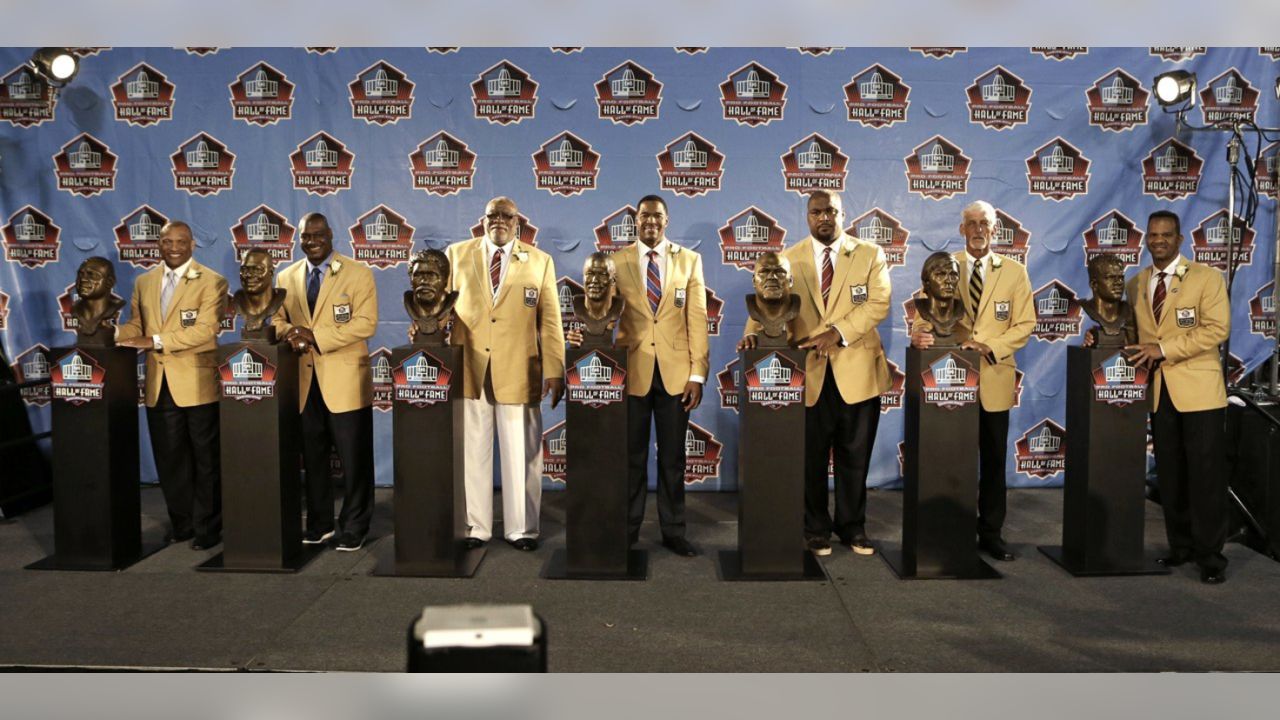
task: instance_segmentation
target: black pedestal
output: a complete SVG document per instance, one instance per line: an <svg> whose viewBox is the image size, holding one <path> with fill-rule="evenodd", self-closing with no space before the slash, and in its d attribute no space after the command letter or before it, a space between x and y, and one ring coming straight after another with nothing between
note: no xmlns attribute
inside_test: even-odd
<svg viewBox="0 0 1280 720"><path fill-rule="evenodd" d="M881 555L900 579L998 579L1001 575L979 557L976 546L977 501L979 456L979 355L975 352L956 349L922 349L907 348L904 462L903 537L901 548L882 547Z"/></svg>
<svg viewBox="0 0 1280 720"><path fill-rule="evenodd" d="M737 550L719 553L719 574L722 580L825 580L821 567L804 548L805 351L790 349L758 348L740 353L741 381L739 385L739 514Z"/></svg>
<svg viewBox="0 0 1280 720"><path fill-rule="evenodd" d="M198 570L283 573L296 572L322 550L322 545L302 545L301 479L299 474L300 432L298 358L287 346L258 342L242 342L219 346L218 355L221 395L219 408L220 416L223 518L223 552L198 566Z"/></svg>
<svg viewBox="0 0 1280 720"><path fill-rule="evenodd" d="M565 436L566 440L566 548L555 552L544 569L543 577L551 579L618 580L644 580L647 576L647 553L631 549L628 534L628 422L626 388L627 351L597 344L568 351L566 362Z"/></svg>
<svg viewBox="0 0 1280 720"><path fill-rule="evenodd" d="M391 550L380 558L374 574L413 577L471 577L484 557L485 549L465 549L466 517L463 442L463 369L461 348L445 346L404 346L392 349L394 503L393 507L394 537Z"/></svg>
<svg viewBox="0 0 1280 720"><path fill-rule="evenodd" d="M129 348L59 348L52 351L52 464L54 519L54 554L27 567L31 569L80 570L121 570L161 547L142 548L141 534L137 386L137 351Z"/></svg>
<svg viewBox="0 0 1280 720"><path fill-rule="evenodd" d="M1073 575L1124 575L1169 573L1144 557L1146 438L1146 418L1150 406L1146 370L1125 363L1119 349L1069 347L1068 356L1066 421L1069 434L1066 458L1062 546L1043 546L1039 549Z"/></svg>

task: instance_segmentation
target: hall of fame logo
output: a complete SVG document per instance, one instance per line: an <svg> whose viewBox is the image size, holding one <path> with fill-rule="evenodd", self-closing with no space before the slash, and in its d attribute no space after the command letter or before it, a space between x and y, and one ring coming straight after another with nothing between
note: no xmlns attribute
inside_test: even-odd
<svg viewBox="0 0 1280 720"><path fill-rule="evenodd" d="M393 404L393 378L391 362L391 350L383 345L369 353L372 386L373 390L373 408L381 412L389 412Z"/></svg>
<svg viewBox="0 0 1280 720"><path fill-rule="evenodd" d="M1254 123L1258 107L1260 93L1236 68L1232 67L1208 82L1200 93L1200 106L1205 125L1232 124L1238 123L1245 124Z"/></svg>
<svg viewBox="0 0 1280 720"><path fill-rule="evenodd" d="M628 247L636 242L638 238L638 229L636 219L636 210L632 205L628 204L606 217L594 228L595 246L597 251L611 254Z"/></svg>
<svg viewBox="0 0 1280 720"><path fill-rule="evenodd" d="M297 146L296 150L289 156L294 189L303 190L312 195L323 196L351 188L355 157L342 142L325 132L317 132Z"/></svg>
<svg viewBox="0 0 1280 720"><path fill-rule="evenodd" d="M886 360L887 366L891 381L890 387L879 396L881 403L880 410L881 414L902 408L905 391L905 384L906 376L898 364L890 360Z"/></svg>
<svg viewBox="0 0 1280 720"><path fill-rule="evenodd" d="M565 483L567 471L567 452L566 421L561 421L544 432L542 436L542 476L554 482Z"/></svg>
<svg viewBox="0 0 1280 720"><path fill-rule="evenodd" d="M904 158L909 191L931 200L942 200L958 194L966 194L971 159L963 154L962 150L941 135L936 135L923 143L915 147L909 155Z"/></svg>
<svg viewBox="0 0 1280 720"><path fill-rule="evenodd" d="M381 126L395 123L400 120L411 118L412 112L414 83L408 80L405 73L386 61L381 60L361 71L348 86L353 118Z"/></svg>
<svg viewBox="0 0 1280 720"><path fill-rule="evenodd" d="M449 401L451 388L450 383L453 372L448 369L441 360L425 350L420 350L411 354L392 369L393 402L401 402L416 407L425 407Z"/></svg>
<svg viewBox="0 0 1280 720"><path fill-rule="evenodd" d="M9 309L10 296L2 291L0 291L0 331L7 329L7 320L9 315L10 307Z"/></svg>
<svg viewBox="0 0 1280 720"><path fill-rule="evenodd" d="M1059 280L1055 279L1033 292L1033 301L1036 317L1036 321L1032 334L1036 338L1050 343L1059 341L1067 337L1080 335L1082 320L1082 308L1075 291Z"/></svg>
<svg viewBox="0 0 1280 720"><path fill-rule="evenodd" d="M306 46L305 49L307 53L319 55L324 55L336 52L340 48L337 46Z"/></svg>
<svg viewBox="0 0 1280 720"><path fill-rule="evenodd" d="M103 142L87 133L81 133L61 148L53 157L58 188L80 197L89 197L115 189L118 158Z"/></svg>
<svg viewBox="0 0 1280 720"><path fill-rule="evenodd" d="M1261 194L1275 199L1279 197L1277 187L1277 173L1280 169L1280 141L1269 145L1260 152L1255 167L1255 173L1254 178L1256 191Z"/></svg>
<svg viewBox="0 0 1280 720"><path fill-rule="evenodd" d="M716 295L715 291L706 286L705 291L707 318L707 331L709 336L715 337L719 336L723 317L724 301Z"/></svg>
<svg viewBox="0 0 1280 720"><path fill-rule="evenodd" d="M1066 430L1048 417L1028 429L1015 443L1015 460L1016 472L1032 477L1043 479L1065 471L1066 460Z"/></svg>
<svg viewBox="0 0 1280 720"><path fill-rule="evenodd" d="M1275 281L1271 280L1261 286L1251 299L1249 303L1250 332L1265 338L1274 338L1276 334L1275 293Z"/></svg>
<svg viewBox="0 0 1280 720"><path fill-rule="evenodd" d="M850 159L834 143L817 133L813 133L789 148L780 158L785 189L796 192L803 196L816 189L825 189L843 193Z"/></svg>
<svg viewBox="0 0 1280 720"><path fill-rule="evenodd" d="M377 269L388 269L408 262L412 249L414 229L403 216L383 204L379 204L360 217L349 229L352 246L352 257Z"/></svg>
<svg viewBox="0 0 1280 720"><path fill-rule="evenodd" d="M574 330L581 332L586 324L577 318L574 308L574 298L585 296L585 289L581 284L566 274L557 280L557 295L561 314L562 328L565 333Z"/></svg>
<svg viewBox="0 0 1280 720"><path fill-rule="evenodd" d="M1191 239L1193 259L1197 262L1206 264L1225 272L1232 257L1236 268L1251 265L1254 248L1255 230L1248 226L1240 216L1234 216L1232 220L1228 221L1227 210L1223 207L1201 221L1191 232Z"/></svg>
<svg viewBox="0 0 1280 720"><path fill-rule="evenodd" d="M138 268L145 269L158 264L162 259L159 245L161 229L169 220L166 216L148 205L144 204L123 217L120 222L114 229L115 243L120 261L128 263Z"/></svg>
<svg viewBox="0 0 1280 720"><path fill-rule="evenodd" d="M221 394L222 398L234 400L248 404L275 397L277 367L265 356L251 347L244 347L238 351L231 354L218 368Z"/></svg>
<svg viewBox="0 0 1280 720"><path fill-rule="evenodd" d="M717 151L714 145L692 131L672 140L657 157L661 187L679 195L693 197L720 190L725 156Z"/></svg>
<svg viewBox="0 0 1280 720"><path fill-rule="evenodd" d="M508 61L504 60L481 72L477 80L471 83L475 117L497 124L506 125L534 117L537 100L536 93L538 85L526 72Z"/></svg>
<svg viewBox="0 0 1280 720"><path fill-rule="evenodd" d="M1164 200L1177 200L1196 193L1203 169L1203 161L1193 149L1173 137L1156 146L1142 161L1142 171L1143 193Z"/></svg>
<svg viewBox="0 0 1280 720"><path fill-rule="evenodd" d="M592 150L590 144L568 131L563 131L546 141L532 156L536 187L552 194L568 197L596 189L601 155Z"/></svg>
<svg viewBox="0 0 1280 720"><path fill-rule="evenodd" d="M1147 367L1131 364L1122 352L1117 352L1104 360L1092 370L1092 379L1095 402L1121 407L1137 402L1145 402L1147 398L1149 371Z"/></svg>
<svg viewBox="0 0 1280 720"><path fill-rule="evenodd" d="M414 188L434 195L445 196L472 188L476 167L476 154L470 150L465 142L442 130L420 143L409 156L410 167Z"/></svg>
<svg viewBox="0 0 1280 720"><path fill-rule="evenodd" d="M943 59L955 56L957 54L967 52L968 47L933 47L911 46L909 50L921 53L924 57L935 59Z"/></svg>
<svg viewBox="0 0 1280 720"><path fill-rule="evenodd" d="M961 356L948 352L938 358L921 372L923 402L950 410L978 403L979 370Z"/></svg>
<svg viewBox="0 0 1280 720"><path fill-rule="evenodd" d="M785 107L787 85L779 80L778 75L759 63L751 62L730 73L725 81L719 85L724 119L735 121L739 124L753 127L767 124L774 120L782 120Z"/></svg>
<svg viewBox="0 0 1280 720"><path fill-rule="evenodd" d="M1070 200L1077 195L1087 194L1088 189L1090 161L1081 152L1059 135L1035 151L1026 161L1029 192L1054 201Z"/></svg>
<svg viewBox="0 0 1280 720"><path fill-rule="evenodd" d="M224 299L222 316L220 320L215 334L220 337L227 332L234 332L238 316L234 303L234 294L229 291Z"/></svg>
<svg viewBox="0 0 1280 720"><path fill-rule="evenodd" d="M747 402L773 410L804 403L804 369L785 355L773 351L758 360L743 372L743 386Z"/></svg>
<svg viewBox="0 0 1280 720"><path fill-rule="evenodd" d="M538 233L538 228L523 213L517 212L517 216L518 230L516 234L516 240L523 244L533 247L537 246L536 238ZM482 217L470 228L471 238L479 238L484 236L484 218Z"/></svg>
<svg viewBox="0 0 1280 720"><path fill-rule="evenodd" d="M1150 93L1144 88L1139 80L1120 68L1116 68L1097 79L1085 92L1090 124L1101 128L1105 131L1120 132L1130 130L1135 126L1147 124Z"/></svg>
<svg viewBox="0 0 1280 720"><path fill-rule="evenodd" d="M662 85L652 73L634 61L628 60L605 73L595 85L596 98L599 118L627 126L642 123L650 119L658 119L660 110Z"/></svg>
<svg viewBox="0 0 1280 720"><path fill-rule="evenodd" d="M849 226L845 229L845 233L861 240L874 243L882 249L886 263L890 268L904 265L909 250L908 241L910 233L896 217L878 207L874 208L853 220Z"/></svg>
<svg viewBox="0 0 1280 720"><path fill-rule="evenodd" d="M918 311L915 305L915 295L910 296L902 303L903 315L903 323L908 341L912 333L914 323L917 319Z"/></svg>
<svg viewBox="0 0 1280 720"><path fill-rule="evenodd" d="M201 132L190 138L179 146L176 152L170 157L176 189L185 191L192 195L203 196L215 195L224 190L231 190L233 181L235 156L224 144L209 134Z"/></svg>
<svg viewBox="0 0 1280 720"><path fill-rule="evenodd" d="M50 378L51 399L64 401L74 405L78 405L104 399L105 370L91 354L77 348L59 358L51 367Z"/></svg>
<svg viewBox="0 0 1280 720"><path fill-rule="evenodd" d="M79 326L79 321L73 312L73 308L76 297L76 285L74 282L66 286L63 292L56 298L61 326L63 332L75 333ZM117 302L123 303L124 299L120 295L113 291L110 297ZM120 311L106 321L110 324L114 324L119 321Z"/></svg>
<svg viewBox="0 0 1280 720"><path fill-rule="evenodd" d="M714 434L690 420L686 433L685 444L685 486L718 478L723 454L723 444L717 440Z"/></svg>
<svg viewBox="0 0 1280 720"><path fill-rule="evenodd" d="M143 127L167 120L171 120L173 116L175 86L162 73L146 63L139 63L118 77L117 81L110 89L116 120Z"/></svg>
<svg viewBox="0 0 1280 720"><path fill-rule="evenodd" d="M1015 260L1026 266L1029 249L1029 244L1032 234L1030 230L1025 228L1021 222L1002 210L996 209L996 224L992 227L991 242L991 248L992 252Z"/></svg>
<svg viewBox="0 0 1280 720"><path fill-rule="evenodd" d="M740 359L735 357L720 371L716 375L716 383L720 401L720 407L738 413L740 377Z"/></svg>
<svg viewBox="0 0 1280 720"><path fill-rule="evenodd" d="M47 263L57 263L59 256L59 242L61 230L48 215L32 205L26 205L11 215L0 232L2 234L6 261L19 264L28 268L37 268Z"/></svg>
<svg viewBox="0 0 1280 720"><path fill-rule="evenodd" d="M11 365L15 378L15 382L20 385L31 382L48 381L51 375L50 349L44 345L37 343L18 354ZM51 389L48 383L19 388L19 394L26 405L39 407L47 405L51 399Z"/></svg>
<svg viewBox="0 0 1280 720"><path fill-rule="evenodd" d="M1088 53L1088 47L1083 46L1075 47L1038 47L1034 46L1029 49L1032 54L1038 54L1047 59L1058 61L1062 61L1072 59L1079 55L1083 55Z"/></svg>
<svg viewBox="0 0 1280 720"><path fill-rule="evenodd" d="M569 367L566 373L566 401L583 405L594 409L621 402L625 399L626 371L608 355L593 350L584 355Z"/></svg>
<svg viewBox="0 0 1280 720"><path fill-rule="evenodd" d="M287 79L284 73L265 62L259 62L246 69L229 85L230 99L234 119L242 120L249 124L264 127L290 118L294 99L295 85Z"/></svg>
<svg viewBox="0 0 1280 720"><path fill-rule="evenodd" d="M236 262L242 263L247 250L258 248L266 250L276 264L291 262L293 252L296 228L290 224L284 215L263 203L240 217L230 229Z"/></svg>
<svg viewBox="0 0 1280 720"><path fill-rule="evenodd" d="M779 225L777 220L753 205L746 208L729 219L718 231L722 253L722 262L753 273L756 259L766 252L780 253L783 249L786 230Z"/></svg>
<svg viewBox="0 0 1280 720"><path fill-rule="evenodd" d="M1149 47L1149 55L1158 57L1163 61L1180 62L1206 53L1206 46L1163 46L1161 47Z"/></svg>
<svg viewBox="0 0 1280 720"><path fill-rule="evenodd" d="M1005 130L1028 122L1032 90L1022 79L1005 68L997 65L975 79L966 91L970 122L990 129Z"/></svg>
<svg viewBox="0 0 1280 720"><path fill-rule="evenodd" d="M844 86L847 119L851 122L857 121L864 126L878 129L907 121L911 88L902 81L901 77L882 65L874 64L853 75L851 82Z"/></svg>
<svg viewBox="0 0 1280 720"><path fill-rule="evenodd" d="M54 120L57 101L57 95L51 86L31 70L25 63L9 71L0 82L0 119L5 121L16 127L30 127Z"/></svg>
<svg viewBox="0 0 1280 720"><path fill-rule="evenodd" d="M1133 221L1116 208L1095 219L1082 234L1084 240L1086 265L1099 255L1108 255L1118 258L1124 265L1126 269L1139 264L1143 246L1142 241L1145 233Z"/></svg>

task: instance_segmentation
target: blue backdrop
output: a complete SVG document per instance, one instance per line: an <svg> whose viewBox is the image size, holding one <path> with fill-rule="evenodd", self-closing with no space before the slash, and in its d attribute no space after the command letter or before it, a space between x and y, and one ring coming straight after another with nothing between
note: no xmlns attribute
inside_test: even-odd
<svg viewBox="0 0 1280 720"><path fill-rule="evenodd" d="M471 237L488 198L510 195L525 217L524 235L554 256L559 275L577 279L585 255L629 243L626 214L640 196L658 191L669 201L671 239L701 252L712 299L711 375L688 439L690 489L732 489L735 485L737 415L724 401L717 375L730 380L754 255L805 237L803 189L842 188L850 231L883 244L893 266L893 307L880 329L891 362L904 366L906 302L917 288L920 264L931 251L960 249L957 225L962 207L983 198L1001 210L998 251L1026 259L1040 316L1035 335L1017 359L1025 374L1011 424L1007 477L1013 486L1054 485L1062 481L1065 348L1079 339L1087 253L1116 253L1138 270L1146 214L1161 207L1182 215L1186 255L1225 266L1226 136L1221 133L1175 133L1174 121L1149 97L1153 75L1177 66L1195 70L1206 91L1189 117L1196 122L1254 118L1262 125L1280 125L1272 88L1279 67L1275 48L731 49L710 48L86 49L80 76L55 99L19 68L32 49L0 49L0 198L6 261L0 271L0 340L24 378L42 373L41 349L72 342L60 305L82 258L99 253L117 261L118 293L127 298L136 275L156 260L153 233L165 218L189 221L198 240L197 259L235 280L236 248L264 242L283 258L302 257L289 246L298 217L314 209L330 216L338 249L376 267L382 323L370 350L403 343L407 252ZM1275 194L1273 182L1252 227L1237 227L1245 244L1233 293L1231 352L1249 369L1268 356L1274 324L1270 292ZM879 486L899 482L900 395L886 395L870 483ZM549 478L562 471L563 412L544 409ZM390 412L375 417L379 483L391 483ZM36 426L48 426L47 400L27 395ZM1276 145L1266 148L1260 168L1274 167ZM144 476L154 478L144 431Z"/></svg>

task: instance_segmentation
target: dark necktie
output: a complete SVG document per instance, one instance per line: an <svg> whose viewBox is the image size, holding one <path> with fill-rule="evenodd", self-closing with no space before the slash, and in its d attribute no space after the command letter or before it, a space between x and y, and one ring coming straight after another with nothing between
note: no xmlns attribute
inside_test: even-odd
<svg viewBox="0 0 1280 720"><path fill-rule="evenodd" d="M970 282L970 297L973 316L976 318L983 289L983 281L981 273L981 259L974 266L971 271Z"/></svg>
<svg viewBox="0 0 1280 720"><path fill-rule="evenodd" d="M660 276L657 263L657 252L651 249L648 253L649 261L647 271L647 280L646 285L648 301L652 312L656 315L661 297L661 285Z"/></svg>
<svg viewBox="0 0 1280 720"><path fill-rule="evenodd" d="M824 307L828 302L829 294L833 279L834 273L830 255L832 249L828 247L823 250L823 256L821 274L821 288Z"/></svg>
<svg viewBox="0 0 1280 720"><path fill-rule="evenodd" d="M1166 296L1165 279L1168 273L1160 271L1157 275L1157 284L1153 293L1152 306L1154 316L1157 324L1161 321L1163 306Z"/></svg>
<svg viewBox="0 0 1280 720"><path fill-rule="evenodd" d="M307 286L307 295L308 307L312 314L314 314L321 284L321 268L311 268Z"/></svg>
<svg viewBox="0 0 1280 720"><path fill-rule="evenodd" d="M489 268L492 293L496 295L500 284L501 276L501 270L502 254L501 250L495 250L491 259Z"/></svg>

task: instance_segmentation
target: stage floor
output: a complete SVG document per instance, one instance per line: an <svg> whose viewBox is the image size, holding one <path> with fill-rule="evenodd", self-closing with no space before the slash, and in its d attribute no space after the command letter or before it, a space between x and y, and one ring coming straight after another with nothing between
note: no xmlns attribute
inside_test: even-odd
<svg viewBox="0 0 1280 720"><path fill-rule="evenodd" d="M1061 490L1011 490L1005 536L1019 555L1015 563L994 563L1004 579L973 581L899 581L879 557L861 557L840 546L824 562L830 582L718 582L714 557L736 543L736 495L689 493L689 537L703 553L695 559L678 558L660 547L652 494L640 546L651 553L648 582L547 581L538 577L551 552L563 545L564 494L544 494L543 547L529 555L496 541L473 580L373 577L376 551L391 536L390 489L379 489L372 541L357 553L326 551L296 575L210 574L193 569L218 551L194 552L184 544L169 547L121 573L87 573L23 570L52 551L52 512L49 506L0 524L0 667L87 667L155 669L399 671L404 665L406 628L425 604L472 602L529 602L548 624L551 671L714 671L895 672L1280 670L1280 565L1240 545L1228 545L1228 583L1202 586L1194 567L1179 568L1170 576L1073 578L1036 550L1038 544L1060 544ZM870 492L868 532L874 540L896 542L900 533L901 492ZM159 489L143 490L144 538L160 540L164 510ZM1147 502L1147 544L1152 556L1164 547L1160 508Z"/></svg>

